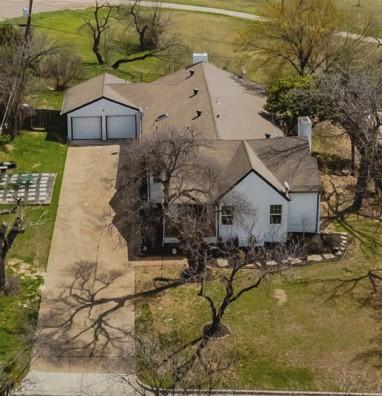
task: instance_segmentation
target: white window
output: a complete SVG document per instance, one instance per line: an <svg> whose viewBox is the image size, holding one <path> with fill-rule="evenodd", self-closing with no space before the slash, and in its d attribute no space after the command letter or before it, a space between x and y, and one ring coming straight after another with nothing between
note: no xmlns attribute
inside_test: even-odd
<svg viewBox="0 0 382 396"><path fill-rule="evenodd" d="M223 206L222 208L221 215L221 219L222 225L233 225L233 218L234 210L232 206Z"/></svg>
<svg viewBox="0 0 382 396"><path fill-rule="evenodd" d="M159 172L155 172L152 174L153 182L154 183L160 183L162 182L161 175Z"/></svg>
<svg viewBox="0 0 382 396"><path fill-rule="evenodd" d="M282 220L282 205L271 205L270 208L270 224L281 224Z"/></svg>

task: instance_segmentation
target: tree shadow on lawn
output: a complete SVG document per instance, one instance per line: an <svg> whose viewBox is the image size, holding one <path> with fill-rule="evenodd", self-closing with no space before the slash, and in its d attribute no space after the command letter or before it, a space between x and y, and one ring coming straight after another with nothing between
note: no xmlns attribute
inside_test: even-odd
<svg viewBox="0 0 382 396"><path fill-rule="evenodd" d="M340 226L360 243L360 248L363 254L367 256L374 255L378 253L378 249L382 247L382 241L380 236L382 227L382 223L379 221L374 222L370 221L362 221L365 220L361 218L360 221L350 221L346 218L338 221L339 226Z"/></svg>

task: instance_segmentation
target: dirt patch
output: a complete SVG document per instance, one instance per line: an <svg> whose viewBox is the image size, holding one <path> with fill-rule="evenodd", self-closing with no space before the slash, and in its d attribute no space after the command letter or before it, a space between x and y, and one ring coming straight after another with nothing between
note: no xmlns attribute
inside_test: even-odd
<svg viewBox="0 0 382 396"><path fill-rule="evenodd" d="M273 297L276 299L278 304L280 305L284 305L288 300L287 294L286 294L285 290L281 289L275 289L273 293Z"/></svg>
<svg viewBox="0 0 382 396"><path fill-rule="evenodd" d="M228 327L226 325L222 324L220 324L218 329L215 333L213 337L213 338L218 339L224 338L230 335L230 331ZM208 332L210 325L209 323L204 325L202 330L204 334L205 333Z"/></svg>
<svg viewBox="0 0 382 396"><path fill-rule="evenodd" d="M14 146L11 144L5 144L3 147L4 151L7 153L9 153L13 151L14 150Z"/></svg>
<svg viewBox="0 0 382 396"><path fill-rule="evenodd" d="M8 265L9 269L16 275L22 279L26 277L34 279L40 278L44 277L45 273L44 272L39 270L36 264L32 265L21 260L17 259L13 259L9 260Z"/></svg>

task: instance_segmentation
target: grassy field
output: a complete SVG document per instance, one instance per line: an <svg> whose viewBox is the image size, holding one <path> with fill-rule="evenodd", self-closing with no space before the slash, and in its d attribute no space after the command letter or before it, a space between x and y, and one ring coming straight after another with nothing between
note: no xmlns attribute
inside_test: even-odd
<svg viewBox="0 0 382 396"><path fill-rule="evenodd" d="M8 142L5 137L1 140L0 153L0 161L8 160L17 162L17 172L49 172L56 173L57 177L51 205L44 207L29 207L25 208L26 222L26 229L24 233L18 236L10 252L8 259L8 274L10 278L18 278L19 288L13 295L0 297L0 365L7 361L21 350L26 337L34 327L36 322L39 302L38 289L43 281L42 274L46 267L56 214L67 147L60 140L60 136L51 133L35 132L26 132Z"/></svg>
<svg viewBox="0 0 382 396"><path fill-rule="evenodd" d="M239 74L244 68L249 78L260 83L266 84L272 81L275 77L288 72L286 66L281 70L276 64L265 64L258 58L250 56L242 51L239 41L239 35L249 27L253 22L241 19L202 13L172 11L174 24L171 29L185 49L172 60L151 58L121 66L120 70L116 71L106 66L99 66L95 61L95 57L91 50L91 44L89 36L79 29L91 14L91 10L67 10L54 12L38 14L34 16L34 24L36 31L47 34L48 38L57 44L68 47L82 58L84 67L83 80L90 78L106 71L117 74L121 77L133 82L154 80L182 66L190 64L192 52L208 52L212 62L220 67ZM372 0L364 0L362 7L357 7L353 4L357 0L338 0L340 8L346 13L344 29L358 31L370 14L382 25L382 4ZM59 109L62 103L63 94L54 92L44 83L38 81L33 87L33 91L30 96L31 103L37 107ZM174 2L213 6L250 12L256 12L263 0L238 0L234 2L229 2L225 0L173 0ZM121 33L121 27L116 23L113 34ZM115 52L111 57L110 61L117 58L119 54Z"/></svg>
<svg viewBox="0 0 382 396"><path fill-rule="evenodd" d="M361 0L361 6L358 6L359 0L336 0L336 3L340 11L347 17L343 27L357 32L367 19L368 20L371 16L377 26L382 26L382 4L380 0ZM265 1L263 0L237 0L233 1L227 0L169 0L167 1L173 3L188 4L202 6L219 8L256 14L261 14L261 8ZM381 28L378 32L382 33Z"/></svg>
<svg viewBox="0 0 382 396"><path fill-rule="evenodd" d="M373 365L382 362L371 358L373 349L380 350L380 325L372 308L361 304L360 298L366 296L370 289L361 284L355 291L336 300L330 300L337 279L344 279L363 273L369 268L381 268L382 238L375 224L367 221L354 221L349 224L356 229L357 235L361 235L367 244L362 246L356 238L353 248L343 260L337 263L323 263L304 268L294 269L282 275L275 276L261 288L245 295L230 307L224 320L231 333L226 339L214 341L215 347L220 350L221 359L234 362L222 382L222 386L249 389L265 389L347 391L378 391L382 382L382 372ZM173 334L183 334L185 344L199 336L201 329L209 320L209 312L205 301L197 296L197 286L190 285L173 290L155 298L144 301L137 308L137 324L141 329L151 325L170 345ZM164 276L158 269L140 268L136 275L138 288L149 284L150 276ZM245 270L239 283L246 286L255 276L254 270ZM220 286L213 284L208 285L216 299L221 293ZM280 294L285 295L283 300L278 299Z"/></svg>
<svg viewBox="0 0 382 396"><path fill-rule="evenodd" d="M117 73L121 77L133 82L154 80L181 66L190 65L192 52L204 51L209 53L210 58L213 63L238 74L244 66L250 79L264 83L271 80L275 67L271 65L263 65L255 59L249 59L240 49L238 39L240 32L248 28L251 22L241 19L209 14L186 12L173 12L174 24L171 28L185 48L172 62L154 58L123 65ZM34 17L34 25L39 32L47 34L50 39L60 45L66 46L82 58L84 69L83 79L87 79L106 71L116 74L113 69L96 64L94 55L91 51L90 38L83 32L79 32L79 28L90 14L91 10L82 10L78 11L63 11L39 14ZM62 94L53 92L45 85L37 84L31 98L35 106L57 109L61 107ZM116 26L116 31L120 30ZM119 55L116 54L113 59Z"/></svg>

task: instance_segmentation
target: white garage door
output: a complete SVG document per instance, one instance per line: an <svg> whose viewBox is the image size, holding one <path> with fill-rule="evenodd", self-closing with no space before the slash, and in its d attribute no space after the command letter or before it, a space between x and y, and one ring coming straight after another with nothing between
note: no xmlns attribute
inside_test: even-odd
<svg viewBox="0 0 382 396"><path fill-rule="evenodd" d="M72 117L72 140L98 140L102 139L102 117Z"/></svg>
<svg viewBox="0 0 382 396"><path fill-rule="evenodd" d="M136 128L136 118L134 114L130 116L107 116L107 139L134 139L137 137Z"/></svg>

